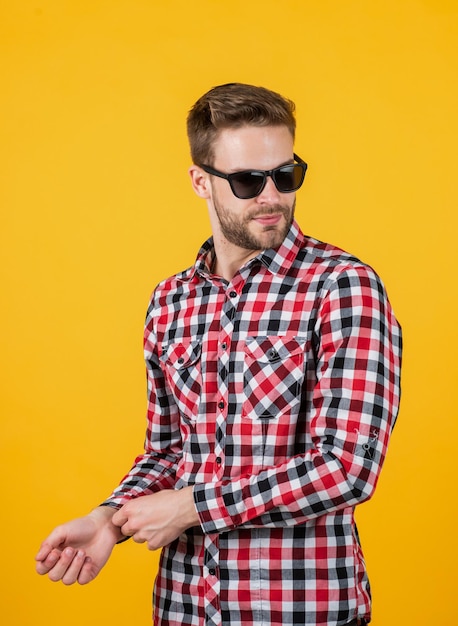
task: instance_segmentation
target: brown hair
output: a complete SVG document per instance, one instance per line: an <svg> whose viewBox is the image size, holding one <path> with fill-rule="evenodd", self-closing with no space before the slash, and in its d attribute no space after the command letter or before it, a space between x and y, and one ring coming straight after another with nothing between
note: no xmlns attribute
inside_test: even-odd
<svg viewBox="0 0 458 626"><path fill-rule="evenodd" d="M239 128L245 125L264 126L274 126L285 125L294 139L296 123L294 114L295 108L294 103L277 93L262 87L239 83L229 83L212 88L197 101L189 112L187 120L187 129L191 152L191 156L195 164L201 164L212 165L213 157L213 145L220 130L230 128Z"/></svg>

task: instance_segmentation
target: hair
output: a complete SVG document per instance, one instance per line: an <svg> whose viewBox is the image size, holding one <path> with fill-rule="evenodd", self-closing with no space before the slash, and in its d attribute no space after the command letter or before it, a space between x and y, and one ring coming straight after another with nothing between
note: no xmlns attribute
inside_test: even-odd
<svg viewBox="0 0 458 626"><path fill-rule="evenodd" d="M212 165L214 157L213 148L219 132L225 129L239 128L246 125L261 126L286 126L294 139L296 126L294 102L285 98L276 92L260 87L239 83L228 83L213 88L198 99L190 111L187 118L187 129L193 163L199 165L203 164Z"/></svg>

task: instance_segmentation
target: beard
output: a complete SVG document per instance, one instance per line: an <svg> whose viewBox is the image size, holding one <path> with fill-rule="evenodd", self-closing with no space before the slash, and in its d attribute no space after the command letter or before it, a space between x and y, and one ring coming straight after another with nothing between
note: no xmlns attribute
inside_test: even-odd
<svg viewBox="0 0 458 626"><path fill-rule="evenodd" d="M269 207L255 209L241 217L234 216L231 211L220 205L216 196L214 194L214 207L222 233L227 241L243 249L254 251L262 250L272 248L276 248L282 244L288 232L293 221L296 201L294 200L293 206L277 205L273 205ZM273 215L274 214L282 214L284 218L284 225L278 224L264 226L260 235L250 231L250 225L253 219L259 216Z"/></svg>

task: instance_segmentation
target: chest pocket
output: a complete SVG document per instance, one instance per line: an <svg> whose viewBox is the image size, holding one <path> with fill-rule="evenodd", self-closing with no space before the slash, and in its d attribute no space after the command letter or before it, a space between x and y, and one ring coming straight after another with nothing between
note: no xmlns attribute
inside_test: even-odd
<svg viewBox="0 0 458 626"><path fill-rule="evenodd" d="M198 413L202 387L201 372L201 344L197 341L180 342L163 346L160 359L168 382L182 416L190 420L196 419Z"/></svg>
<svg viewBox="0 0 458 626"><path fill-rule="evenodd" d="M292 412L299 407L302 384L305 372L305 365L304 350L305 338L299 337L267 336L263 337L247 337L245 346L244 381L244 399L242 413L242 417L253 419L274 419L286 412Z"/></svg>

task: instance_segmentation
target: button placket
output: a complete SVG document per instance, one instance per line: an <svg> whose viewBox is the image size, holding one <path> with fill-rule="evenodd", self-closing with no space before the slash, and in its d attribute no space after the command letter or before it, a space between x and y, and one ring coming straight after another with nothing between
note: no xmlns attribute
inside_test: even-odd
<svg viewBox="0 0 458 626"><path fill-rule="evenodd" d="M224 451L228 402L228 382L230 347L233 330L233 323L239 296L238 292L233 288L229 288L226 292L226 297L221 316L220 339L218 353L218 384L219 396L217 400L216 425L214 454L215 461L214 468L215 478L219 480L224 470ZM218 537L213 535L207 535L205 539L207 575L205 579L205 587L206 591L205 598L206 624L219 625L222 619L219 601L220 593L220 583L218 566L219 556Z"/></svg>
<svg viewBox="0 0 458 626"><path fill-rule="evenodd" d="M205 539L205 566L209 575L205 577L205 587L206 591L205 598L206 622L208 624L216 625L220 624L222 619L219 600L220 596L220 580L218 574L218 561L219 557L218 540L217 536L213 535L207 535Z"/></svg>

